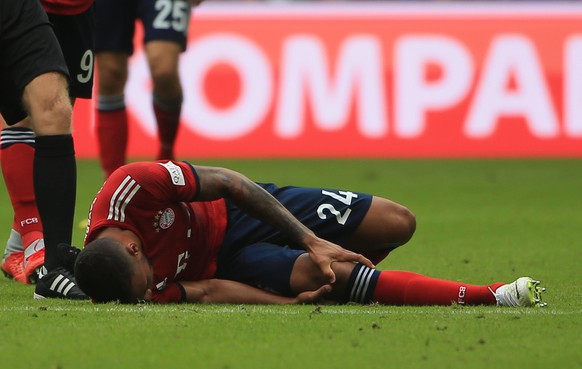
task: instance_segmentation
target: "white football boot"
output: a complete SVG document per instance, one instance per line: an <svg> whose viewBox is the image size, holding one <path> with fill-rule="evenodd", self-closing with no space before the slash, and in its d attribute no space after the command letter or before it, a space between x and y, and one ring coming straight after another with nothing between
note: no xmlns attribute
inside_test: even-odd
<svg viewBox="0 0 582 369"><path fill-rule="evenodd" d="M541 282L528 277L522 277L511 283L507 284L500 287L495 291L493 293L497 301L497 306L518 307L543 307L548 304L542 301L542 294L545 290L545 288L539 286Z"/></svg>

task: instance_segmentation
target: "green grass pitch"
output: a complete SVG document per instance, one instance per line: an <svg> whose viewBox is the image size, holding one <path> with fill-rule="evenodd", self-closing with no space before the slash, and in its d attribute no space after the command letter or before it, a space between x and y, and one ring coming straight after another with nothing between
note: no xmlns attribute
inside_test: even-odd
<svg viewBox="0 0 582 369"><path fill-rule="evenodd" d="M409 270L436 277L476 283L507 281L526 274L543 281L549 306L542 309L514 309L491 307L434 307L330 306L144 305L140 306L96 305L86 302L32 299L33 287L18 284L0 276L0 368L11 369L128 368L184 368L229 369L310 368L325 369L374 368L484 368L573 369L582 367L582 160L215 160L198 164L225 166L243 172L253 180L307 186L336 187L368 192L390 198L407 206L417 215L418 229L413 239L380 264L378 268ZM84 231L82 227L92 198L101 185L101 174L96 161L78 161L78 201L74 239L76 245L81 245ZM0 251L8 235L13 213L5 188L0 187Z"/></svg>

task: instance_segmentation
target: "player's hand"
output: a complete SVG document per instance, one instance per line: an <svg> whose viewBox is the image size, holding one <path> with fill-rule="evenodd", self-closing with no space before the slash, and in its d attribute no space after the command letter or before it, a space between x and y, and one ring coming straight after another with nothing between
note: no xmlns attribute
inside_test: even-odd
<svg viewBox="0 0 582 369"><path fill-rule="evenodd" d="M323 239L316 237L309 243L308 253L310 257L319 267L322 272L328 279L328 283L333 284L335 281L335 274L332 269L332 263L337 261L342 262L355 262L363 264L370 268L375 268L374 264L368 259L362 255L345 249L338 245Z"/></svg>
<svg viewBox="0 0 582 369"><path fill-rule="evenodd" d="M144 299L144 301L148 302L152 302L153 300L153 293L151 289L148 289L145 294Z"/></svg>
<svg viewBox="0 0 582 369"><path fill-rule="evenodd" d="M309 304L318 303L323 301L325 297L332 289L331 285L327 284L314 291L306 291L301 293L296 296L294 304Z"/></svg>

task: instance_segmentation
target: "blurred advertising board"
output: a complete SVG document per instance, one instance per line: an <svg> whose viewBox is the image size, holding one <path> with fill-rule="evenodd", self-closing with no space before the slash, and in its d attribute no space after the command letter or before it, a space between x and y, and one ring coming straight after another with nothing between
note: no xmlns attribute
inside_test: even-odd
<svg viewBox="0 0 582 369"><path fill-rule="evenodd" d="M523 3L397 3L379 2L275 4L207 3L195 10L190 24L188 48L182 56L180 69L185 99L177 147L177 156L192 158L331 157L413 158L446 157L582 157L582 4L549 2ZM151 106L151 83L139 33L136 37L136 51L130 61L130 76L126 89L126 100L130 121L129 156L134 157L153 157L157 146L155 122ZM75 113L75 130L78 157L94 157L97 153L92 120L92 102L78 103Z"/></svg>

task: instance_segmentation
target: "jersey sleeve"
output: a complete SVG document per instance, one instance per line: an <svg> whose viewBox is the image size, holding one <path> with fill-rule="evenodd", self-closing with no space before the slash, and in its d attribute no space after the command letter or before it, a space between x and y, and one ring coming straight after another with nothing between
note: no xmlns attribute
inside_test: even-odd
<svg viewBox="0 0 582 369"><path fill-rule="evenodd" d="M142 162L129 164L121 168L115 175L121 175L133 179L144 190L157 201L186 202L193 201L199 193L199 179L192 165L186 162L160 161L158 162Z"/></svg>
<svg viewBox="0 0 582 369"><path fill-rule="evenodd" d="M137 162L123 166L110 175L96 196L89 210L88 225L85 237L85 244L91 242L96 236L101 228L109 226L115 226L131 230L138 234L145 232L152 220L152 214L156 214L159 210L174 206L179 203L192 201L199 193L199 182L198 177L193 166L185 162L159 161L157 162Z"/></svg>

